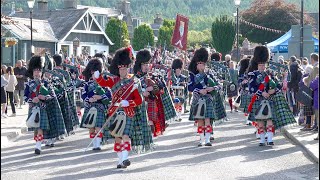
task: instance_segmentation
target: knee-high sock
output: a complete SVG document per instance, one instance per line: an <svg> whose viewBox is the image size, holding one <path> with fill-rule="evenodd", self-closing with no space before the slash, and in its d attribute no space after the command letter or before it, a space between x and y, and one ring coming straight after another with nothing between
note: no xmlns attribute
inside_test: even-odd
<svg viewBox="0 0 320 180"><path fill-rule="evenodd" d="M200 136L200 142L202 145L205 139L204 134L205 130L205 126L198 126L198 133Z"/></svg>
<svg viewBox="0 0 320 180"><path fill-rule="evenodd" d="M205 135L205 143L210 143L210 139L211 133L210 132L206 132Z"/></svg>
<svg viewBox="0 0 320 180"><path fill-rule="evenodd" d="M267 141L269 142L273 142L273 137L274 133L275 129L274 131L274 125L269 125L267 128Z"/></svg>
<svg viewBox="0 0 320 180"><path fill-rule="evenodd" d="M117 151L118 160L118 164L121 164L123 160L122 159L122 151L118 152Z"/></svg>
<svg viewBox="0 0 320 180"><path fill-rule="evenodd" d="M122 146L123 151L122 152L122 161L129 159L128 158L129 152L131 149L131 147L130 142L124 142L124 144Z"/></svg>
<svg viewBox="0 0 320 180"><path fill-rule="evenodd" d="M232 103L232 99L229 99L229 104L232 111L233 108Z"/></svg>
<svg viewBox="0 0 320 180"><path fill-rule="evenodd" d="M36 144L35 148L41 150L41 146L43 139L43 135L38 135L34 137L35 142L36 140Z"/></svg>
<svg viewBox="0 0 320 180"><path fill-rule="evenodd" d="M258 129L258 133L260 136L260 143L265 143L265 137L264 128L260 128Z"/></svg>
<svg viewBox="0 0 320 180"><path fill-rule="evenodd" d="M117 154L118 158L118 164L121 164L123 160L122 159L122 147L120 143L115 143L114 146L114 150Z"/></svg>

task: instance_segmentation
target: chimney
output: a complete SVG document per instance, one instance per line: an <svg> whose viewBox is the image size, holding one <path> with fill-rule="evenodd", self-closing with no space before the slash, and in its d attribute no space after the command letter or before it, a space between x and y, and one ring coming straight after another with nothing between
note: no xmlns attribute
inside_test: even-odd
<svg viewBox="0 0 320 180"><path fill-rule="evenodd" d="M64 0L64 9L77 9L77 0Z"/></svg>
<svg viewBox="0 0 320 180"><path fill-rule="evenodd" d="M128 15L130 14L130 2L128 1L124 1L122 2L122 6L121 10L123 14Z"/></svg>
<svg viewBox="0 0 320 180"><path fill-rule="evenodd" d="M48 11L48 1L46 0L39 0L38 3L38 11Z"/></svg>

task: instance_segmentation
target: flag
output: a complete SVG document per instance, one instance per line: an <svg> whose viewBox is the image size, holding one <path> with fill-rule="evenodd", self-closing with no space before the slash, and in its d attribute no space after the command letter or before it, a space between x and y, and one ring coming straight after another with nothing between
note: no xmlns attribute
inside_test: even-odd
<svg viewBox="0 0 320 180"><path fill-rule="evenodd" d="M178 48L182 50L186 50L187 48L187 41L188 27L188 23L189 19L185 16L177 14L176 19L175 28L172 36L171 43L173 46Z"/></svg>

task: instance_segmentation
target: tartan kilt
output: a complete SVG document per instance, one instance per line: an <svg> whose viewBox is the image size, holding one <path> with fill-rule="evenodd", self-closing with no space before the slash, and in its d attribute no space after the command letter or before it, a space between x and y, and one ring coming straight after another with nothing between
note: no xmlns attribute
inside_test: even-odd
<svg viewBox="0 0 320 180"><path fill-rule="evenodd" d="M225 118L227 116L223 102L221 95L218 93L217 92L214 96L214 111L215 119L213 120L219 120Z"/></svg>
<svg viewBox="0 0 320 180"><path fill-rule="evenodd" d="M215 120L214 107L214 103L212 99L211 97L210 99L210 95L206 95L201 97L204 98L206 102L205 118L209 118L211 120ZM194 121L198 119L194 119L193 116L194 107L197 103L200 98L200 96L197 96L195 97L193 92L193 95L191 107L189 118L190 121Z"/></svg>
<svg viewBox="0 0 320 180"><path fill-rule="evenodd" d="M74 90L72 91L67 91L67 96L69 101L70 107L70 113L72 121L72 125L75 126L79 125L79 119L77 114L76 105L75 98L75 94Z"/></svg>
<svg viewBox="0 0 320 180"><path fill-rule="evenodd" d="M69 102L66 97L66 93L65 96L60 99L59 98L59 103L63 117L65 126L67 133L70 133L68 132L73 131L73 126L71 117L69 109L70 105Z"/></svg>
<svg viewBox="0 0 320 180"><path fill-rule="evenodd" d="M248 107L250 103L251 99L251 96L249 94L245 93L246 94L242 94L240 98L241 98L241 100L239 108L240 108L242 109L243 107L243 110L246 114L248 111Z"/></svg>
<svg viewBox="0 0 320 180"><path fill-rule="evenodd" d="M138 153L145 152L152 150L153 143L151 127L148 123L146 108L146 105L144 101L143 101L141 105L137 107L136 106L135 113L136 113L134 117L133 118L133 125L134 129L131 135L131 140L132 150Z"/></svg>
<svg viewBox="0 0 320 180"><path fill-rule="evenodd" d="M288 102L286 101L284 96L283 93L278 93L271 97L274 105L275 113L276 117L274 121L275 129L277 129L287 125L297 123L295 119L293 114L290 109L289 106Z"/></svg>
<svg viewBox="0 0 320 180"><path fill-rule="evenodd" d="M95 127L97 127L101 128L104 124L106 121L106 115L105 113L106 109L101 107L104 105L96 103L92 103L91 102L90 107L85 107L83 116L82 117L80 125L81 128L85 128L87 127L83 127L83 124L88 113L91 107L95 107L97 110L97 114Z"/></svg>
<svg viewBox="0 0 320 180"><path fill-rule="evenodd" d="M47 112L45 108L40 106L40 127L38 128L28 128L28 131L35 131L39 129L41 129L45 131L48 130L50 130L50 126L48 117ZM30 117L32 109L33 106L29 104L28 114L28 118Z"/></svg>
<svg viewBox="0 0 320 180"><path fill-rule="evenodd" d="M43 132L44 139L49 139L57 137L60 135L65 134L65 126L61 109L56 97L46 101L46 109L49 121L50 128L51 129Z"/></svg>
<svg viewBox="0 0 320 180"><path fill-rule="evenodd" d="M258 121L263 121L272 120L274 123L274 121L276 117L275 111L274 102L273 100L269 100L270 107L271 109L271 114L272 112L271 118L267 119L262 119L264 120L259 119L255 119L255 113L259 107L263 99L263 97L260 97L259 99L255 101L252 107L252 110L248 117L248 120L257 122Z"/></svg>
<svg viewBox="0 0 320 180"><path fill-rule="evenodd" d="M123 135L128 135L131 139L132 134L134 130L133 122L133 118L131 118L127 116L126 117L126 123L123 133ZM115 119L117 115L117 113L115 113L110 119L110 121L109 126L115 122ZM120 107L117 111L117 112L122 111L124 111L124 109ZM108 126L105 130L109 131L109 127Z"/></svg>
<svg viewBox="0 0 320 180"><path fill-rule="evenodd" d="M163 92L164 90L164 93L160 95L162 101L164 112L166 122L167 121L176 117L177 116L172 99L167 88L168 87L164 87Z"/></svg>
<svg viewBox="0 0 320 180"><path fill-rule="evenodd" d="M314 111L312 107L307 106L303 105L300 106L303 111L303 115L306 116L310 116L314 115Z"/></svg>
<svg viewBox="0 0 320 180"><path fill-rule="evenodd" d="M156 100L152 100L148 99L146 100L147 102L147 108L148 106L147 110L148 118L149 121L153 121L154 122L158 120L158 108L156 102Z"/></svg>

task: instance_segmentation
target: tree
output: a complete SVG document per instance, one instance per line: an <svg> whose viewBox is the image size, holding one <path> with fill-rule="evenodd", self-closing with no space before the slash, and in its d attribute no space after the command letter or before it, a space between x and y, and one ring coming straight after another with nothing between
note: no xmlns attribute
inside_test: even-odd
<svg viewBox="0 0 320 180"><path fill-rule="evenodd" d="M223 54L226 54L230 52L231 51L235 36L235 25L233 20L227 16L220 16L219 18L218 16L212 24L212 30L211 28L212 37L212 44L215 49L219 52Z"/></svg>
<svg viewBox="0 0 320 180"><path fill-rule="evenodd" d="M173 20L167 20L165 19L163 23L163 24L159 30L158 45L162 46L162 48L165 44L167 50L173 50L173 46L171 45L171 41L174 29L175 23Z"/></svg>
<svg viewBox="0 0 320 180"><path fill-rule="evenodd" d="M247 37L249 41L257 43L261 43L270 42L278 38L291 29L291 25L300 24L300 9L294 4L287 3L283 0L267 0L263 1L263 3L259 0L255 0L250 8L242 12L241 13L241 18L251 23L261 26L269 28L283 31L283 33L277 33L259 29L253 27L240 22L240 28L241 34L245 37ZM306 13L304 16L304 24L309 24L313 21Z"/></svg>
<svg viewBox="0 0 320 180"><path fill-rule="evenodd" d="M111 18L108 23L106 27L105 31L107 35L114 44L113 46L110 46L110 52L114 52L118 49L123 47L124 45L123 40L125 39L129 39L129 34L127 26L125 22L115 18Z"/></svg>
<svg viewBox="0 0 320 180"><path fill-rule="evenodd" d="M188 48L193 47L195 47L197 44L200 45L204 46L208 44L210 45L212 41L211 34L210 30L208 28L207 30L201 31L196 31L192 30L188 32L188 40L187 44Z"/></svg>
<svg viewBox="0 0 320 180"><path fill-rule="evenodd" d="M153 46L154 44L154 38L153 31L150 26L149 26L145 24L141 25L137 28L135 28L134 33L133 40L132 44L134 49L138 50L142 49L147 45Z"/></svg>

